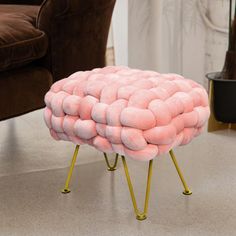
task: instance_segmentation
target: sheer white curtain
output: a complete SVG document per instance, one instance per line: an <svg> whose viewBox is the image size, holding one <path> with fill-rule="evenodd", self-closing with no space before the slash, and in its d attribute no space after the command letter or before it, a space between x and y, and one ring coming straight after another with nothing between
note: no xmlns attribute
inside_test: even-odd
<svg viewBox="0 0 236 236"><path fill-rule="evenodd" d="M228 10L229 0L117 0L113 17L113 36L114 40L116 64L122 64L135 68L155 70L161 72L168 72L179 73L200 83L206 86L205 73L212 71L220 71L224 62L224 57L227 46L227 36Z"/></svg>
<svg viewBox="0 0 236 236"><path fill-rule="evenodd" d="M229 0L117 0L119 9L120 19L116 16L116 21L120 27L120 31L114 39L114 45L117 38L124 43L118 50L115 46L115 53L120 55L117 64L124 62L131 67L156 70L162 72L168 72L179 73L204 85L205 72L221 70L223 64L225 51L227 46L227 32L228 6ZM121 59L126 57L126 61ZM116 6L115 12L118 10Z"/></svg>
<svg viewBox="0 0 236 236"><path fill-rule="evenodd" d="M161 72L173 72L182 74L202 83L202 77L204 77L204 66L202 62L204 60L205 52L205 28L197 9L196 0L150 0L146 1L138 0L129 0L129 7L129 65L133 67L137 67L157 70Z"/></svg>

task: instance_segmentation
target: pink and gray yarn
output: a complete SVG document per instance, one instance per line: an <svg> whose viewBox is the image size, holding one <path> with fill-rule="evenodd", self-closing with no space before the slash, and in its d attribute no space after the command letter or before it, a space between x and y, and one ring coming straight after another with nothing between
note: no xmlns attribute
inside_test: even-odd
<svg viewBox="0 0 236 236"><path fill-rule="evenodd" d="M187 144L195 137L201 133L203 127L209 116L208 96L204 88L200 84L176 74L161 74L151 71L145 71L115 66L95 69L91 71L77 72L68 77L53 84L50 90L45 97L46 107L44 111L44 118L47 125L53 138L57 140L63 140L70 141L76 144L88 144L103 152L109 153L113 152L130 157L137 160L148 160L152 159L158 155L164 153L177 146Z"/></svg>

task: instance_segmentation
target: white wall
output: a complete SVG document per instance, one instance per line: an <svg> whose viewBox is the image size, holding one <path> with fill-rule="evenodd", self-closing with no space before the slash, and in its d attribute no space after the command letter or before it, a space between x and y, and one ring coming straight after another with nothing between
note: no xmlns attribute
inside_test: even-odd
<svg viewBox="0 0 236 236"><path fill-rule="evenodd" d="M114 9L112 19L112 26L111 28L113 33L112 38L115 50L115 61L116 65L128 65L128 0L117 0ZM111 35L108 41L110 42L111 40Z"/></svg>
<svg viewBox="0 0 236 236"><path fill-rule="evenodd" d="M206 49L205 58L206 64L205 71L208 72L221 71L224 63L225 55L228 45L228 28L229 4L229 0L216 0L212 1L208 0L208 14L204 17L203 15L204 22L206 26Z"/></svg>

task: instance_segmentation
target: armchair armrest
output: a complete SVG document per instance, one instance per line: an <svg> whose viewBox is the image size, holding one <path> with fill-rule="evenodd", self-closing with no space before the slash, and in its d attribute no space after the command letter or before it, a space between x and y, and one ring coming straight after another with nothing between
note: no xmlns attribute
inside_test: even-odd
<svg viewBox="0 0 236 236"><path fill-rule="evenodd" d="M52 73L55 80L61 79L78 70L89 70L97 67L101 67L105 66L105 56L108 33L115 0L88 0L84 1L78 0L45 0L41 6L37 20L37 27L42 30L47 34L49 41L49 47L47 55L42 62Z"/></svg>

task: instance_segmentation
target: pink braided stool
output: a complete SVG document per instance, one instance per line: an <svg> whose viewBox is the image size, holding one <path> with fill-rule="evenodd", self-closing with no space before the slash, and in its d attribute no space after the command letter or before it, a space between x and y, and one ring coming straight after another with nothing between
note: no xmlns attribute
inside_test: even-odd
<svg viewBox="0 0 236 236"><path fill-rule="evenodd" d="M147 214L153 159L158 155L169 152L184 187L184 194L189 196L192 192L189 189L178 166L172 149L177 146L187 144L195 137L200 134L209 116L208 95L202 86L193 81L176 74L161 74L151 71L142 71L140 70L114 66L110 67L100 68L89 71L81 72L77 72L68 77L53 84L50 90L45 97L46 107L44 111L44 117L46 124L50 131L52 137L57 140L63 140L70 141L76 144L76 147L63 193L70 193L69 185L80 144L88 144L103 152L109 171L115 171L119 155L121 156L136 216L138 220L145 220ZM144 211L140 212L138 209L125 158L125 156L142 161L149 161L149 166ZM113 166L110 165L106 153L116 153L116 158Z"/></svg>

